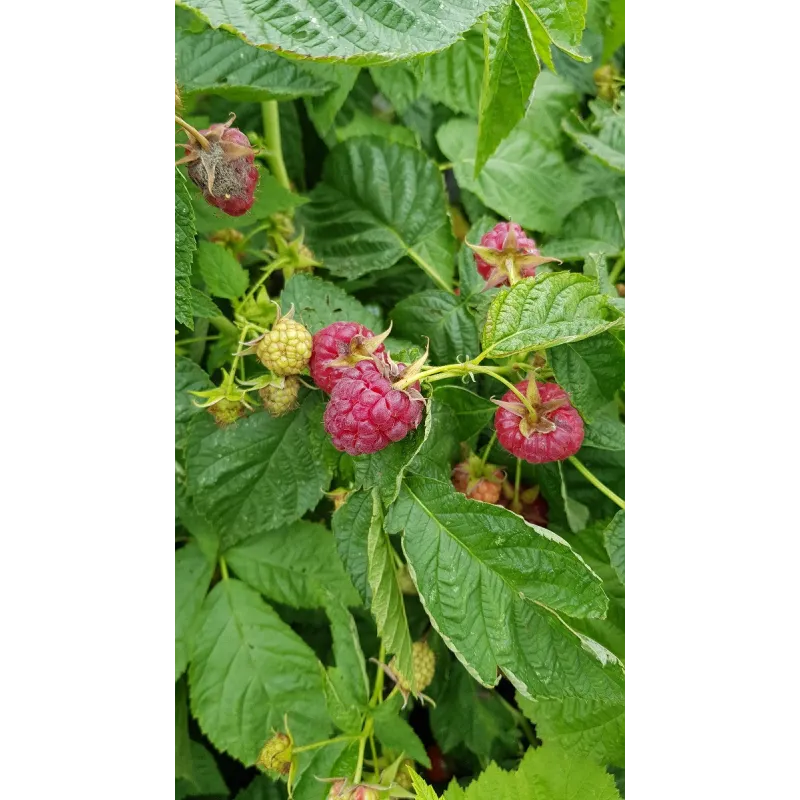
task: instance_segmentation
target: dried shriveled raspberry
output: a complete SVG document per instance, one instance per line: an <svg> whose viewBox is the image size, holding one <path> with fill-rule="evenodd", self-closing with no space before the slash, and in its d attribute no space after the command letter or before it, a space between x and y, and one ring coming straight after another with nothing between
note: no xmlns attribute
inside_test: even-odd
<svg viewBox="0 0 800 800"><path fill-rule="evenodd" d="M425 403L419 392L419 382L407 390L396 390L390 381L388 369L380 368L374 361L366 360L358 363L343 374L335 385L324 414L324 428L332 437L333 443L336 448L351 455L358 455L376 452L403 438L411 431L417 428L422 419ZM395 365L402 369L405 365Z"/></svg>
<svg viewBox="0 0 800 800"><path fill-rule="evenodd" d="M271 416L279 417L297 408L297 399L300 383L296 377L290 375L283 378L281 383L270 384L261 388L259 392L264 407Z"/></svg>
<svg viewBox="0 0 800 800"><path fill-rule="evenodd" d="M513 392L508 391L500 401L494 401L500 406L495 415L495 426L500 445L517 457L532 463L543 463L562 460L578 452L584 437L583 421L575 408L570 404L569 395L555 383L537 383L530 387L527 380L516 385L517 389L530 400L536 414L535 420Z"/></svg>
<svg viewBox="0 0 800 800"><path fill-rule="evenodd" d="M309 366L311 377L318 386L330 394L335 384L346 371L360 361L376 357L385 361L386 351L381 337L376 337L372 331L357 322L335 322L314 334L312 354Z"/></svg>
<svg viewBox="0 0 800 800"><path fill-rule="evenodd" d="M392 659L389 666L398 678L398 686L405 692L411 691L416 694L423 692L433 680L435 672L436 659L433 651L426 641L417 641L412 644L412 657L415 681L414 686L397 670L396 659Z"/></svg>
<svg viewBox="0 0 800 800"><path fill-rule="evenodd" d="M256 353L262 364L278 376L293 375L301 373L307 367L312 351L312 337L310 333L304 326L287 315L278 320L269 332L268 332L257 342Z"/></svg>
<svg viewBox="0 0 800 800"><path fill-rule="evenodd" d="M188 163L188 176L201 190L206 201L231 216L241 216L253 206L254 193L258 179L258 171L254 163L255 150L251 147L248 137L239 130L231 127L236 115L231 115L229 122L212 124L208 129L199 131L207 146L200 141L192 140L184 146L185 156L176 163Z"/></svg>
<svg viewBox="0 0 800 800"><path fill-rule="evenodd" d="M267 772L279 775L285 775L289 773L291 767L293 755L293 746L290 737L283 733L277 733L265 743L257 759L257 765Z"/></svg>
<svg viewBox="0 0 800 800"><path fill-rule="evenodd" d="M504 474L503 470L491 464L483 464L478 456L472 455L468 460L458 463L453 469L451 479L455 489L470 498L493 504L497 503L500 498Z"/></svg>

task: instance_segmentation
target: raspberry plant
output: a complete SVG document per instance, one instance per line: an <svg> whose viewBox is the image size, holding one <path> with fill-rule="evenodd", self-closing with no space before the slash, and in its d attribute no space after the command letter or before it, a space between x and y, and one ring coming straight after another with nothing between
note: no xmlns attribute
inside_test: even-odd
<svg viewBox="0 0 800 800"><path fill-rule="evenodd" d="M624 8L615 0L547 4L542 0L345 1L337 5L308 0L305 6L181 0L176 11L176 796L372 800L387 798L616 798L624 795Z"/></svg>

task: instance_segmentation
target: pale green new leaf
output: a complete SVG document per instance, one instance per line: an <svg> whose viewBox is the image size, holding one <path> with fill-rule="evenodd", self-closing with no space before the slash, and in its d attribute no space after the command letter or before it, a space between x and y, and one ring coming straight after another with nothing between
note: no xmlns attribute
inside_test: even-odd
<svg viewBox="0 0 800 800"><path fill-rule="evenodd" d="M322 426L324 402L320 392L310 392L303 398L297 411L279 418L274 418L265 413L256 413L224 429L218 428L209 414L195 416L190 427L187 451L187 476L189 489L200 512L226 536L228 542L294 522L318 503L329 483L336 454Z"/></svg>
<svg viewBox="0 0 800 800"><path fill-rule="evenodd" d="M246 291L249 281L248 274L237 260L230 250L222 245L206 241L201 241L198 248L198 267L210 294L219 297L231 299L239 297Z"/></svg>
<svg viewBox="0 0 800 800"><path fill-rule="evenodd" d="M355 491L350 494L344 504L333 513L331 523L338 553L353 584L358 591L365 605L369 605L371 593L368 580L368 543L369 531L376 513L371 492L365 491Z"/></svg>
<svg viewBox="0 0 800 800"><path fill-rule="evenodd" d="M430 352L433 363L453 363L462 358L476 357L481 350L477 325L467 308L465 299L441 290L428 290L408 297L397 304L390 315L394 325L394 333L424 347L427 339L430 343Z"/></svg>
<svg viewBox="0 0 800 800"><path fill-rule="evenodd" d="M615 516L604 532L604 538L606 549L608 553L611 565L620 581L624 586L625 580L625 514L624 510L620 510Z"/></svg>
<svg viewBox="0 0 800 800"><path fill-rule="evenodd" d="M421 151L372 136L347 140L333 149L326 160L322 180L311 194L311 202L298 212L299 222L306 230L308 243L316 255L332 273L353 278L378 270L387 269L405 256L411 257L442 288L449 289L452 280L455 245L449 221L442 178L435 164ZM442 227L446 235L446 246L435 248L436 261L428 262L418 248L433 234L441 235Z"/></svg>
<svg viewBox="0 0 800 800"><path fill-rule="evenodd" d="M285 713L293 735L299 743L323 739L330 728L324 700L318 662L312 650L261 598L255 591L236 579L222 580L207 597L201 613L202 623L196 634L189 674L192 711L203 731L217 748L232 755L248 766L254 763L262 746L275 730L283 729Z"/></svg>
<svg viewBox="0 0 800 800"><path fill-rule="evenodd" d="M483 31L485 60L479 112L479 122L475 172L476 176L499 145L524 116L539 69L539 64L530 34L521 11L515 1L504 5L500 5L487 13Z"/></svg>
<svg viewBox="0 0 800 800"><path fill-rule="evenodd" d="M336 321L352 321L360 323L377 333L380 320L374 311L367 309L356 299L339 287L318 277L302 273L298 273L292 276L286 284L281 295L281 306L285 314L293 304L296 318L313 333Z"/></svg>
<svg viewBox="0 0 800 800"><path fill-rule="evenodd" d="M176 27L175 53L176 57L176 79L185 97L194 93L208 93L220 95L234 101L259 102L270 100L289 100L297 97L323 94L334 88L336 84L306 68L302 62L289 60L269 51L248 45L238 37L222 30L205 29L197 34Z"/></svg>
<svg viewBox="0 0 800 800"><path fill-rule="evenodd" d="M175 553L175 680L179 678L186 668L192 648L192 639L198 619L198 615L209 587L214 570L214 565L203 553L195 542L190 542Z"/></svg>
<svg viewBox="0 0 800 800"><path fill-rule="evenodd" d="M572 631L556 610L591 617L602 616L608 604L598 578L559 536L528 524L506 509L463 497L448 483L408 476L387 521L387 530L403 533L403 548L421 600L436 630L474 678L489 688L499 681L499 667L519 690L531 697L579 697L616 698L622 694L622 669L613 655L596 643Z"/></svg>
<svg viewBox="0 0 800 800"><path fill-rule="evenodd" d="M384 529L384 521L378 491L372 490L373 514L368 537L368 578L372 594L371 609L378 631L388 654L394 654L397 660L397 668L409 681L413 681L414 673L412 655L412 643L402 593L398 582L392 546Z"/></svg>
<svg viewBox="0 0 800 800"><path fill-rule="evenodd" d="M482 336L483 347L495 358L533 349L545 349L591 337L623 324L622 318L610 319L606 296L601 294L597 280L584 276L565 271L544 274L532 279L525 279L498 294L490 307Z"/></svg>
<svg viewBox="0 0 800 800"><path fill-rule="evenodd" d="M193 256L196 248L194 215L191 200L185 177L176 170L175 179L175 319L193 330L191 282Z"/></svg>
<svg viewBox="0 0 800 800"><path fill-rule="evenodd" d="M403 701L399 694L395 696L378 706L372 714L375 734L383 746L398 752L402 751L410 758L430 769L431 764L424 745L408 722L400 716L400 708Z"/></svg>
<svg viewBox="0 0 800 800"><path fill-rule="evenodd" d="M590 338L571 342L552 348L548 354L548 362L554 373L556 381L570 396L572 404L579 410L585 421L592 422L596 413L613 401L615 394L623 385L625 378L624 345L612 333L606 332Z"/></svg>
<svg viewBox="0 0 800 800"><path fill-rule="evenodd" d="M474 24L483 12L493 4L488 0L442 0L435 4L421 0L408 0L402 6L397 4L377 5L366 0L343 0L334 6L319 0L299 0L288 7L274 0L270 0L254 5L242 0L180 0L180 5L195 11L216 28L223 26L237 33L250 44L292 55L329 61L342 60L357 64L379 64L439 51L449 46Z"/></svg>
<svg viewBox="0 0 800 800"><path fill-rule="evenodd" d="M360 605L359 599L339 560L332 534L321 524L300 520L290 525L261 533L237 543L224 553L227 563L240 579L272 600L298 608L316 608L325 605L326 591L332 591L348 605Z"/></svg>
<svg viewBox="0 0 800 800"><path fill-rule="evenodd" d="M517 692L516 700L521 710L536 726L536 733L546 746L555 746L574 756L588 759L602 765L610 764L624 766L624 705L622 701L610 703L598 701L576 699L531 701Z"/></svg>

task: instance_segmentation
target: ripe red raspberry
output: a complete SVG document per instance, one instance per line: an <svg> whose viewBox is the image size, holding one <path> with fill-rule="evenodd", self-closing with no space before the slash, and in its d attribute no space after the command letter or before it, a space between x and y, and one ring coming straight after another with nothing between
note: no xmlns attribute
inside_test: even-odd
<svg viewBox="0 0 800 800"><path fill-rule="evenodd" d="M473 499L495 504L499 501L504 477L503 470L492 465L483 465L479 457L473 455L467 461L461 462L454 467L451 477L454 488L459 492Z"/></svg>
<svg viewBox="0 0 800 800"><path fill-rule="evenodd" d="M192 140L184 146L185 156L177 163L188 163L188 176L201 190L206 201L231 216L240 216L250 209L254 202L254 193L258 178L258 171L254 164L255 153L247 137L240 130L230 127L235 118L233 114L227 123L216 123L198 133L206 139L207 148L198 140Z"/></svg>
<svg viewBox="0 0 800 800"><path fill-rule="evenodd" d="M376 452L403 438L412 430L416 429L422 419L425 403L419 392L419 382L406 391L395 389L387 376L388 370L380 368L374 361L364 360L344 372L333 388L324 416L325 429L332 437L334 447L351 455L358 455Z"/></svg>
<svg viewBox="0 0 800 800"><path fill-rule="evenodd" d="M385 348L372 331L357 322L335 322L314 334L311 359L309 365L311 377L318 386L330 394L339 378L349 369L360 361L375 356L385 360Z"/></svg>
<svg viewBox="0 0 800 800"><path fill-rule="evenodd" d="M447 781L452 777L453 773L438 744L432 744L427 749L427 754L431 763L431 768L427 770L426 775L427 779L432 783L443 783Z"/></svg>
<svg viewBox="0 0 800 800"><path fill-rule="evenodd" d="M531 463L543 463L562 460L578 452L584 437L583 421L577 411L570 403L567 393L555 383L537 383L529 389L529 381L517 383L516 388L530 399L538 416L534 421L524 406L513 392L509 391L496 403L500 406L495 415L495 425L499 443L512 454Z"/></svg>

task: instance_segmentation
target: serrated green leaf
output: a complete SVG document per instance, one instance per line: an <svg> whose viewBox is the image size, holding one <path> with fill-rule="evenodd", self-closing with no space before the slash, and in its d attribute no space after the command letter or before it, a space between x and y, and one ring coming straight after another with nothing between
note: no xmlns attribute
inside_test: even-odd
<svg viewBox="0 0 800 800"><path fill-rule="evenodd" d="M343 777L352 776L355 770L357 757L357 743L338 742L327 746L299 754L298 779L294 788L293 800L326 800L332 784L317 780L332 777Z"/></svg>
<svg viewBox="0 0 800 800"><path fill-rule="evenodd" d="M236 217L230 216L208 204L197 188L192 185L192 200L198 233L206 234L225 229L243 229L262 222L275 213L290 211L308 201L305 198L286 189L272 176L259 166L259 177L255 192L255 200L251 209L243 215Z"/></svg>
<svg viewBox="0 0 800 800"><path fill-rule="evenodd" d="M326 613L330 622L333 639L333 651L335 662L350 695L355 702L365 706L369 698L369 684L364 657L354 619L340 599L332 591L327 593Z"/></svg>
<svg viewBox="0 0 800 800"><path fill-rule="evenodd" d="M414 101L418 98L420 91L419 81L414 71L406 63L382 67L374 67L370 69L370 75L378 89L390 102L398 114L403 114Z"/></svg>
<svg viewBox="0 0 800 800"><path fill-rule="evenodd" d="M400 710L402 699L399 695L395 696L378 706L372 713L375 735L384 747L397 751L402 751L410 758L430 769L431 763L424 745L412 728L400 715Z"/></svg>
<svg viewBox="0 0 800 800"><path fill-rule="evenodd" d="M480 98L481 82L484 66L484 44L481 29L474 29L466 32L462 41L457 42L442 52L425 59L425 68L421 83L422 92L431 100L441 103L456 112L477 117Z"/></svg>
<svg viewBox="0 0 800 800"><path fill-rule="evenodd" d="M360 734L363 722L363 715L348 692L341 670L336 667L330 667L326 669L320 665L327 711L335 726L345 734Z"/></svg>
<svg viewBox="0 0 800 800"><path fill-rule="evenodd" d="M553 370L557 382L570 396L572 404L579 410L586 421L592 421L594 415L613 400L616 392L621 388L625 381L624 345L611 333L605 332L591 338L568 343L552 348L548 354L548 362Z"/></svg>
<svg viewBox="0 0 800 800"><path fill-rule="evenodd" d="M523 712L536 726L536 734L546 746L556 746L570 755L588 759L600 765L613 764L624 766L624 704L583 700L572 698L561 701L546 700L535 702L517 694L517 703Z"/></svg>
<svg viewBox="0 0 800 800"><path fill-rule="evenodd" d="M270 599L297 608L317 608L325 605L325 593L329 590L349 605L360 605L360 601L337 556L334 538L322 524L300 520L290 525L265 532L239 542L224 552L226 561L240 579Z"/></svg>
<svg viewBox="0 0 800 800"><path fill-rule="evenodd" d="M192 310L193 316L199 318L209 319L223 315L218 306L204 293L198 290L193 287L191 291L192 299Z"/></svg>
<svg viewBox="0 0 800 800"><path fill-rule="evenodd" d="M370 489L375 487L384 506L388 507L397 497L404 474L424 444L431 430L431 408L429 403L421 425L401 440L390 445L375 453L354 457L353 461L357 486Z"/></svg>
<svg viewBox="0 0 800 800"><path fill-rule="evenodd" d="M625 514L624 510L620 510L615 516L604 532L604 541L609 557L611 565L620 581L624 586L625 580Z"/></svg>
<svg viewBox="0 0 800 800"><path fill-rule="evenodd" d="M390 5L377 7L365 0L344 0L340 5L332 6L317 0L303 0L287 10L274 0L258 6L249 5L243 0L234 0L224 4L216 0L180 0L179 5L197 12L215 28L223 26L237 33L250 44L298 56L324 60L344 60L356 64L380 64L442 50L457 40L462 33L468 30L491 4L488 0L444 0L434 6L419 0L410 0L404 6Z"/></svg>
<svg viewBox="0 0 800 800"><path fill-rule="evenodd" d="M418 136L410 129L401 125L392 124L384 120L357 109L352 118L344 125L340 125L335 128L336 139L341 142L351 138L367 136L377 136L385 139L412 147L419 147Z"/></svg>
<svg viewBox="0 0 800 800"><path fill-rule="evenodd" d="M284 800L286 797L286 791L282 784L273 781L267 776L262 774L255 777L248 786L237 794L235 800Z"/></svg>
<svg viewBox="0 0 800 800"><path fill-rule="evenodd" d="M585 426L584 446L606 450L621 451L625 449L625 427L619 418L619 410L614 402L596 411L591 420Z"/></svg>
<svg viewBox="0 0 800 800"><path fill-rule="evenodd" d="M523 279L512 287L499 293L490 307L482 336L483 348L491 352L492 357L501 357L533 349L544 349L590 337L622 325L622 318L607 319L607 297L600 293L598 282L583 275L566 272L542 274L533 279Z"/></svg>
<svg viewBox="0 0 800 800"><path fill-rule="evenodd" d="M212 388L213 385L209 377L203 369L193 361L184 357L177 357L175 369L175 443L176 449L183 449L186 445L189 423L193 417L199 414L207 413L192 402L190 391L202 391Z"/></svg>
<svg viewBox="0 0 800 800"><path fill-rule="evenodd" d="M177 681L186 668L192 647L192 640L198 620L199 613L210 584L214 569L214 563L208 560L196 543L190 542L175 553L175 677Z"/></svg>
<svg viewBox="0 0 800 800"><path fill-rule="evenodd" d="M496 741L502 741L511 746L517 743L516 726L514 718L495 693L487 691L474 680L458 661L451 659L446 677L438 683L442 691L434 692L432 686L429 692L437 704L429 713L432 732L437 742L446 754L462 743L484 763L490 759Z"/></svg>
<svg viewBox="0 0 800 800"><path fill-rule="evenodd" d="M606 254L593 252L587 255L583 267L583 271L586 276L597 278L601 291L613 298L618 298L618 293L616 289L610 282Z"/></svg>
<svg viewBox="0 0 800 800"><path fill-rule="evenodd" d="M412 768L407 768L408 774L410 775L417 800L438 800L436 792L429 786L423 780Z"/></svg>
<svg viewBox="0 0 800 800"><path fill-rule="evenodd" d="M176 78L184 96L199 93L215 94L239 102L260 102L270 100L288 100L298 97L324 94L335 87L335 83L305 68L302 62L289 60L269 51L248 45L238 37L222 30L206 29L195 34L178 27L175 32Z"/></svg>
<svg viewBox="0 0 800 800"><path fill-rule="evenodd" d="M457 434L457 423L455 413L450 406L431 399L428 404L428 415L430 422L430 433L408 468L408 472L439 480L450 480L452 465L459 456L459 440Z"/></svg>
<svg viewBox="0 0 800 800"><path fill-rule="evenodd" d="M587 123L574 114L567 117L562 121L562 128L579 147L606 167L624 175L625 169L625 117L624 95L618 109L603 101L595 101L589 104L595 117Z"/></svg>
<svg viewBox="0 0 800 800"><path fill-rule="evenodd" d="M194 216L189 190L182 174L176 170L175 179L175 319L193 330L191 279L193 257L196 246L195 236L196 232Z"/></svg>
<svg viewBox="0 0 800 800"><path fill-rule="evenodd" d="M578 260L586 258L591 254L604 254L612 256L621 252L625 244L623 225L617 205L610 197L598 197L587 201L571 211L565 220L558 238L550 240L541 250L542 254L565 260Z"/></svg>
<svg viewBox="0 0 800 800"><path fill-rule="evenodd" d="M207 597L201 613L201 625L196 635L189 673L192 712L206 735L219 750L227 752L247 765L254 764L261 748L274 730L282 730L286 713L292 734L299 743L318 740L330 732L317 659L313 652L252 589L236 579L222 580Z"/></svg>
<svg viewBox="0 0 800 800"><path fill-rule="evenodd" d="M392 546L384 529L384 519L377 490L372 490L373 514L368 537L368 578L372 594L371 609L380 636L388 654L394 654L397 660L397 668L409 681L413 681L414 672L412 654L412 643L402 594L397 577Z"/></svg>
<svg viewBox="0 0 800 800"><path fill-rule="evenodd" d="M454 363L460 358L477 356L481 349L476 322L467 309L465 299L441 290L429 290L408 297L398 303L390 314L395 332L417 344L425 345L425 337L429 339L432 360L436 363Z"/></svg>
<svg viewBox="0 0 800 800"><path fill-rule="evenodd" d="M219 537L216 531L210 524L196 509L187 491L184 483L179 481L176 476L175 487L175 504L176 518L197 542L201 550L209 561L216 562L219 549Z"/></svg>
<svg viewBox="0 0 800 800"><path fill-rule="evenodd" d="M570 755L556 747L544 747L527 750L517 770L513 772L506 772L493 763L474 781L469 785L464 793L465 800L497 800L501 798L511 800L582 800L619 800L619 795L612 776L601 767L591 761Z"/></svg>
<svg viewBox="0 0 800 800"><path fill-rule="evenodd" d="M420 151L373 136L347 140L333 149L326 160L322 180L311 194L310 203L298 212L299 222L306 230L309 244L316 255L332 273L354 278L372 271L387 269L407 255L444 289L449 290L452 280L455 245L448 217L443 182L436 165ZM429 237L434 236L437 243L443 228L447 243L443 251L441 244L431 250ZM433 264L424 258L433 252L437 259ZM420 246L425 246L425 253L420 252Z"/></svg>
<svg viewBox="0 0 800 800"><path fill-rule="evenodd" d="M587 0L521 0L521 5L527 6L529 10L538 20L552 42L557 47L578 60L586 61L590 59L579 50L584 28L587 5Z"/></svg>
<svg viewBox="0 0 800 800"><path fill-rule="evenodd" d="M334 83L334 87L322 97L308 98L305 102L307 112L321 138L325 138L353 88L359 75L360 68L340 64L316 64L317 68Z"/></svg>
<svg viewBox="0 0 800 800"><path fill-rule="evenodd" d="M614 656L596 643L577 634L567 627L555 609L597 617L604 614L607 603L598 579L556 534L528 524L507 509L468 499L443 482L407 476L397 502L391 507L386 530L403 533L403 548L421 600L436 630L474 678L489 688L497 684L499 667L519 690L532 697L587 697L616 698L621 695L622 671Z"/></svg>
<svg viewBox="0 0 800 800"><path fill-rule="evenodd" d="M604 27L604 38L602 58L602 62L606 63L625 41L625 0L610 0Z"/></svg>
<svg viewBox="0 0 800 800"><path fill-rule="evenodd" d="M483 33L485 60L479 112L479 124L474 175L478 175L488 159L520 120L524 117L539 69L539 64L524 16L515 2L495 7L487 13Z"/></svg>
<svg viewBox="0 0 800 800"><path fill-rule="evenodd" d="M318 277L300 273L292 276L286 284L281 295L281 306L286 312L291 305L295 305L295 316L313 333L336 321L352 321L360 323L377 333L380 320L378 316L341 288Z"/></svg>
<svg viewBox="0 0 800 800"><path fill-rule="evenodd" d="M367 545L370 527L372 525L375 513L371 492L363 491L356 491L351 493L344 504L334 512L331 523L338 553L353 584L358 591L365 605L369 605L371 593L368 580L368 549Z"/></svg>
<svg viewBox="0 0 800 800"><path fill-rule="evenodd" d="M492 419L498 407L490 401L461 386L449 385L435 387L433 395L435 400L445 403L454 411L457 422L457 433L459 441L466 441L481 431Z"/></svg>
<svg viewBox="0 0 800 800"><path fill-rule="evenodd" d="M201 743L190 741L190 753L192 761L192 771L193 777L191 781L184 778L176 781L176 798L185 797L221 796L228 797L229 791L213 755Z"/></svg>
<svg viewBox="0 0 800 800"><path fill-rule="evenodd" d="M230 299L236 298L244 294L249 283L249 276L231 252L225 246L207 241L201 241L198 248L198 267L210 294L219 297Z"/></svg>
<svg viewBox="0 0 800 800"><path fill-rule="evenodd" d="M188 726L188 691L185 679L176 681L175 688L175 775L177 780L184 779L192 784L194 780L194 774Z"/></svg>
<svg viewBox="0 0 800 800"><path fill-rule="evenodd" d="M297 410L280 418L274 418L265 413L256 413L227 428L219 429L208 414L196 416L190 427L187 449L187 472L188 486L198 509L230 541L292 523L318 503L330 481L335 452L321 424L324 402L320 392L309 392Z"/></svg>

